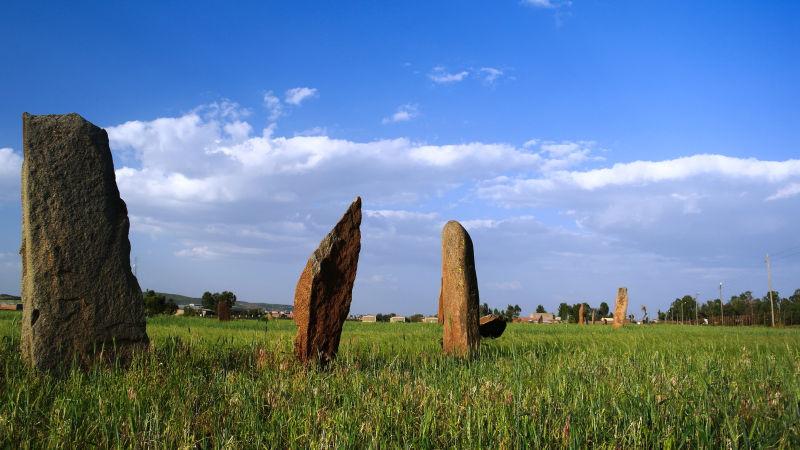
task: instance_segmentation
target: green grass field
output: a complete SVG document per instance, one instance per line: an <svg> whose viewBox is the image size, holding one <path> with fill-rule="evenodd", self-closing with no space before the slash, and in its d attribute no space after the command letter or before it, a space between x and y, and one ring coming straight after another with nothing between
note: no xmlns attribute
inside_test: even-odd
<svg viewBox="0 0 800 450"><path fill-rule="evenodd" d="M352 447L523 447L718 448L763 447L798 448L800 444L800 329L720 328L677 326L629 326L614 333L609 326L593 326L512 324L498 341L483 341L480 357L470 363L441 356L439 340L442 328L434 324L346 324L337 361L328 371L306 371L294 364L291 353L294 325L291 321L221 323L201 318L159 317L147 323L153 350L137 359L129 371L101 367L89 373L74 371L62 379L26 370L18 355L20 313L0 311L0 447L221 447L240 448L263 447L331 448Z"/></svg>

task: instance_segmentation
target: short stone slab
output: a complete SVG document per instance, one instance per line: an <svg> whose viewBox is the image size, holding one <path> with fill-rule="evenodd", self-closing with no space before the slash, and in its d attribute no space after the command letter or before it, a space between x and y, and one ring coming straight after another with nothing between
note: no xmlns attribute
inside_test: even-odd
<svg viewBox="0 0 800 450"><path fill-rule="evenodd" d="M148 346L142 292L130 266L129 220L126 206L118 191L107 133L76 114L35 116L25 113L23 118L22 217L22 241L21 245L23 318L21 329L21 352L26 363L39 370L66 368L74 361L85 368L97 360L128 362L134 350Z"/></svg>
<svg viewBox="0 0 800 450"><path fill-rule="evenodd" d="M315 363L326 364L335 358L337 352L343 325L349 313L360 250L361 198L357 197L330 233L325 237L309 259L297 283L294 300L294 319L297 325L294 347L295 357L304 364Z"/></svg>
<svg viewBox="0 0 800 450"><path fill-rule="evenodd" d="M472 241L466 230L457 221L450 221L445 226L442 233L442 276L441 297L443 328L443 349L445 353L461 356L471 356L478 351L480 343L480 336L478 328L479 316L479 295Z"/></svg>
<svg viewBox="0 0 800 450"><path fill-rule="evenodd" d="M479 322L479 333L482 338L490 338L495 339L501 336L506 328L507 323L501 316L491 314L480 317Z"/></svg>

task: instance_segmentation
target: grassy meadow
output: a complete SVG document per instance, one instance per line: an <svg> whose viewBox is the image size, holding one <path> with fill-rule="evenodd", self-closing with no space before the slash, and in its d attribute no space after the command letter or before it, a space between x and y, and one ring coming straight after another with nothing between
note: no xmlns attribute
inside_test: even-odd
<svg viewBox="0 0 800 450"><path fill-rule="evenodd" d="M294 363L291 353L294 328L292 321L237 321L225 323L202 318L158 317L147 322L153 349L139 357L128 371L108 367L56 377L28 372L18 353L20 312L0 312L0 447L182 447L240 448L263 447L329 448L354 447L423 448L466 447L548 447L681 448L800 447L800 329L726 328L680 326L629 326L615 332L608 326L510 324L501 339L482 342L480 357L467 363L442 356L440 349L441 326L433 324L346 323L338 359L328 371L305 370Z"/></svg>

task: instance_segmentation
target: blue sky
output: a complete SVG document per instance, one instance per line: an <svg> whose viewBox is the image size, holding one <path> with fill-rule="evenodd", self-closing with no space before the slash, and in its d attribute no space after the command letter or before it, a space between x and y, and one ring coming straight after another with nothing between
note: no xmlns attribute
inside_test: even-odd
<svg viewBox="0 0 800 450"><path fill-rule="evenodd" d="M617 286L629 286L633 307L663 308L673 297L696 292L711 299L720 280L732 294L745 290L764 294L763 254L800 246L795 225L800 217L800 112L800 35L800 5L794 2L685 2L498 0L446 2L242 2L137 2L125 5L4 3L0 13L0 292L18 292L20 114L76 112L109 130L120 189L130 208L132 241L142 286L197 296L205 290L235 290L243 299L288 302L305 259L356 194L365 198L363 250L352 311L433 312L439 290L439 232L446 219L462 220L474 239L482 300L498 306L517 302L528 312L540 303L551 309L560 302L612 300ZM800 287L798 256L775 260L775 287L786 294Z"/></svg>

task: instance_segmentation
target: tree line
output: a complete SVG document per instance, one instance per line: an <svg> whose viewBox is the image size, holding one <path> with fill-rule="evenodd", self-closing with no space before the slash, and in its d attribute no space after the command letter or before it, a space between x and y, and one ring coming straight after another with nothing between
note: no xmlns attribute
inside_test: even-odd
<svg viewBox="0 0 800 450"><path fill-rule="evenodd" d="M796 289L792 295L787 298L781 296L778 291L772 291L771 300L769 292L760 298L754 296L750 290L734 296L726 302L721 303L719 298L708 300L701 304L695 297L688 295L675 299L666 312L658 311L659 320L682 323L705 323L706 319L710 323L732 325L771 325L773 314L776 325L795 325L800 324L800 289Z"/></svg>

